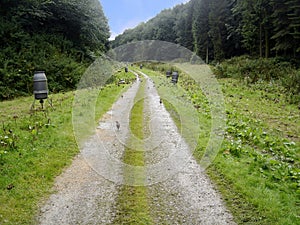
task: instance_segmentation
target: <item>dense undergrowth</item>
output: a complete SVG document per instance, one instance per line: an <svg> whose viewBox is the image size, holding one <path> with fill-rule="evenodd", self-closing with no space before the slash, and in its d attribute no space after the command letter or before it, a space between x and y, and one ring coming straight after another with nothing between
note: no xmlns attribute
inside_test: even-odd
<svg viewBox="0 0 300 225"><path fill-rule="evenodd" d="M80 78L89 64L89 61L84 60L80 61L80 52L72 47L73 43L67 40L62 35L47 35L43 34L33 35L32 36L24 32L19 32L20 40L10 41L14 42L14 45L5 46L0 52L0 100L5 100L23 96L31 95L32 91L34 71L41 70L45 71L48 80L49 88L51 92L69 91L75 89Z"/></svg>
<svg viewBox="0 0 300 225"><path fill-rule="evenodd" d="M219 64L214 67L214 72L217 77L222 78L234 78L242 80L248 85L255 84L262 81L269 82L269 86L263 88L268 88L272 93L271 87L276 92L277 87L276 86L280 85L284 88L278 92L280 93L283 91L288 102L293 103L300 104L300 70L296 68L296 65L294 65L290 62L281 60L278 58L272 58L268 59L264 58L251 58L248 56L243 56L241 57L234 57Z"/></svg>
<svg viewBox="0 0 300 225"><path fill-rule="evenodd" d="M54 92L74 90L82 74L89 65L96 57L108 50L108 43L109 31L106 17L104 15L100 2L96 0L78 1L39 1L31 0L23 1L18 0L14 1L0 1L0 100L7 100L22 96L26 96L32 94L32 78L35 71L40 70L45 71L48 79L50 91Z"/></svg>

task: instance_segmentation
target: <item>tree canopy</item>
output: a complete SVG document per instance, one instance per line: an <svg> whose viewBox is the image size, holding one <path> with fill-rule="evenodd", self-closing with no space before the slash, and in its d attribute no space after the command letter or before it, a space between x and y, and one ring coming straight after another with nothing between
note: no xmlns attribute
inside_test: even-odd
<svg viewBox="0 0 300 225"><path fill-rule="evenodd" d="M87 0L83 1L75 0L0 0L0 99L6 99L25 94L31 93L32 89L32 78L34 70L45 70L49 82L49 86L52 91L58 91L74 88L87 65L98 55L108 50L109 46L109 27L101 5L98 0Z"/></svg>
<svg viewBox="0 0 300 225"><path fill-rule="evenodd" d="M204 59L220 61L220 60L243 54L248 54L261 57L280 56L299 59L300 45L300 0L192 0L187 3L179 5L171 9L165 10L146 23L142 23L138 27L128 30L118 37L112 42L112 46L115 47L132 41L149 39L169 41L180 44L195 52Z"/></svg>

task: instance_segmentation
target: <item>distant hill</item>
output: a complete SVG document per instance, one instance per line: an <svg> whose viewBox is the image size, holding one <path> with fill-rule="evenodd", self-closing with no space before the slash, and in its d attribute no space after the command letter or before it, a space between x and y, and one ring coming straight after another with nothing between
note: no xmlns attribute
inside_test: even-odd
<svg viewBox="0 0 300 225"><path fill-rule="evenodd" d="M159 40L177 43L195 52L205 60L209 61L213 60L218 61L235 56L243 54L248 54L261 57L281 56L291 59L299 59L300 45L300 4L299 0L263 0L259 1L245 0L192 0L187 3L179 5L171 9L165 10L152 19L145 23L142 23L135 28L127 30L116 38L112 43L112 47L116 47L129 42L141 40Z"/></svg>
<svg viewBox="0 0 300 225"><path fill-rule="evenodd" d="M76 87L76 84L85 69L94 58L102 52L108 51L109 45L108 39L110 35L107 20L103 12L102 7L98 0L25 0L0 0L0 100L13 98L17 96L31 94L32 92L32 77L35 70L45 70L48 79L50 91L55 91L68 90Z"/></svg>

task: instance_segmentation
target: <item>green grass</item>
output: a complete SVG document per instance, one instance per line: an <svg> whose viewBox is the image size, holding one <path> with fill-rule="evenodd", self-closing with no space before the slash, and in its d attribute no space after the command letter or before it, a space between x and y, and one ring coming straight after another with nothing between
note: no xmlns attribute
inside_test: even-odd
<svg viewBox="0 0 300 225"><path fill-rule="evenodd" d="M40 111L30 114L30 107L34 98L20 98L13 101L0 102L0 140L1 138L0 150L0 224L34 224L39 207L42 203L52 192L52 187L54 182L54 178L60 174L64 168L70 164L74 156L78 154L79 150L74 137L72 122L72 110L74 93L72 92L58 94L52 95L54 109L49 108L44 112ZM112 104L124 89L123 86L118 86L113 84L101 91L98 97L98 102L96 108L96 118L98 118L109 109Z"/></svg>
<svg viewBox="0 0 300 225"><path fill-rule="evenodd" d="M167 79L164 74L159 73L145 68L143 70L154 82L161 99L162 99L164 105L167 109L171 115L178 128L178 132L182 135L190 146L191 150L195 150L200 140L204 143L203 146L206 146L208 140L207 137L209 137L211 128L210 119L204 121L202 117L203 115L198 114L195 108L196 106L190 101L190 97L184 89L179 85L175 85L171 84L170 79ZM209 114L205 115L205 117Z"/></svg>
<svg viewBox="0 0 300 225"><path fill-rule="evenodd" d="M250 84L255 84L263 80L271 83L273 87L280 83L281 88L280 92L275 94L280 94L285 93L284 96L285 100L291 103L298 104L299 106L300 100L300 71L291 63L278 58L261 58L257 59L244 55L245 56L234 57L230 59L224 61L217 65L213 69L218 77L229 78L234 78L239 79Z"/></svg>
<svg viewBox="0 0 300 225"><path fill-rule="evenodd" d="M225 97L227 118L227 127L224 141L219 153L207 171L213 181L221 192L226 203L238 224L300 224L300 154L299 131L300 127L299 110L296 105L292 105L288 103L279 85L262 82L250 85L234 79L219 79ZM201 91L191 80L187 75L180 73L179 84L187 91L187 99L198 109L201 130L207 130L211 121L209 105ZM198 143L194 156L200 161L207 143L208 135L200 135ZM149 72L160 79L155 79L157 87L164 79L165 75L158 72ZM179 116L173 113L174 109L167 104L166 107L177 122Z"/></svg>
<svg viewBox="0 0 300 225"><path fill-rule="evenodd" d="M300 154L299 131L300 126L299 119L299 112L296 106L288 104L284 99L280 90L268 90L270 84L266 83L261 83L249 86L236 80L228 79L221 79L223 90L226 97L228 120L227 134L220 153L216 159L214 164L209 170L210 175L213 177L226 199L238 223L257 224L300 224L300 173L300 164L299 159ZM279 102L271 98L264 97L275 95L280 98Z"/></svg>
<svg viewBox="0 0 300 225"><path fill-rule="evenodd" d="M120 188L117 204L118 217L114 220L113 224L152 224L152 220L150 214L150 210L148 202L147 194L148 194L146 186L140 186L122 185ZM133 135L140 140L144 140L145 134L149 133L145 129L147 122L144 115L144 102L145 82L142 82L137 94L136 99L137 101L134 105L131 111L130 120L130 128ZM123 162L130 165L137 166L144 166L144 155L143 146L136 145L134 149L126 148L123 157ZM124 167L124 179L135 179L137 175L134 170L129 170ZM126 180L129 182L134 182L131 180ZM132 141L132 138L127 141Z"/></svg>
<svg viewBox="0 0 300 225"><path fill-rule="evenodd" d="M300 129L299 110L296 105L288 104L280 86L262 82L250 85L234 79L220 79L226 101L227 123L226 136L221 149L213 164L208 168L208 173L217 186L238 224L300 224L300 200L299 137ZM79 151L73 134L72 119L72 112L73 92L62 94L52 95L54 110L48 107L47 111L30 114L29 111L33 98L20 98L13 101L0 102L0 224L32 224L42 200L51 194L54 179L67 166L71 163L72 159ZM211 121L209 106L205 97L197 86L188 81L188 77L181 74L179 84L190 90L184 96L174 87L168 90L162 85L158 90L167 93L183 101L189 101L197 108L200 128L200 135L194 155L200 161L208 141ZM120 216L115 222L125 221L129 224L151 224L150 210L147 201L147 190L142 187L136 187L124 186L118 201L121 209L127 213L125 219ZM115 85L115 80L111 80L114 83L101 91L96 106L96 119L108 110L111 105L125 88ZM133 124L146 124L143 114L143 101L139 101L132 110L131 125L132 132L138 137L145 137L147 131ZM173 102L165 98L164 103L181 131L188 124L180 123L183 111ZM142 151L129 153L127 150L124 159L128 164L137 165L143 165L143 156ZM154 76L157 87L165 82L164 74L160 74L153 71L149 74ZM120 72L118 76L122 78L127 75ZM190 133L183 132L186 138Z"/></svg>
<svg viewBox="0 0 300 225"><path fill-rule="evenodd" d="M170 114L175 123L179 130L181 130L181 124L180 115L176 109L172 104L167 101L163 101L163 103L166 109Z"/></svg>
<svg viewBox="0 0 300 225"><path fill-rule="evenodd" d="M144 118L144 99L145 85L146 84L142 83L138 91L136 99L138 99L135 103L131 111L130 118L130 129L132 133L137 139L142 140L144 139L144 127L145 123ZM126 148L123 158L124 163L131 165L138 166L144 166L144 155L143 146L135 145L135 149ZM128 140L132 142L132 139ZM127 172L130 173L130 171Z"/></svg>
<svg viewBox="0 0 300 225"><path fill-rule="evenodd" d="M187 79L188 79L188 75L180 74L179 85L170 84L170 79L166 79L164 74L150 70L145 68L144 70L146 74L150 76L153 81L155 82L158 93L161 97L164 105L170 114L178 129L178 130L188 143L193 151L199 153L204 154L210 136L211 126L211 117L209 109L207 100L200 90L198 90L192 93L187 92L182 88L180 84ZM194 109L198 109L201 113L199 113Z"/></svg>
<svg viewBox="0 0 300 225"><path fill-rule="evenodd" d="M266 103L262 101L257 91L253 90L251 95L249 91L254 87L248 88L231 80L223 80L223 88L225 95L228 119L227 124L227 130L221 151L208 171L218 186L232 211L238 224L299 224L299 189L300 185L299 168L299 142L297 142L297 138L289 139L289 133L299 129L299 124L288 122L284 116L286 112L285 109L280 109L275 102L270 101ZM284 115L275 122L277 123L290 123L290 127L281 131L270 119L275 114ZM291 114L295 115L297 109L294 107ZM287 108L293 108L290 104ZM297 133L292 133L293 137Z"/></svg>
<svg viewBox="0 0 300 225"><path fill-rule="evenodd" d="M233 109L237 110L248 117L261 121L267 127L277 133L277 135L300 142L300 115L296 105L290 104L287 102L282 87L275 83L271 83L262 82L250 85L234 79L219 79L219 82L222 84L228 108L232 111Z"/></svg>
<svg viewBox="0 0 300 225"><path fill-rule="evenodd" d="M97 127L98 120L107 108L111 107L111 98L121 97L121 92L125 91L129 86L129 85L118 84L119 80L122 79L126 81L129 84L135 80L135 76L131 73L126 73L121 70L109 79L109 83L104 90L103 87L97 88L93 88L78 90L74 98L74 102L72 110L73 118L74 134L78 143L81 144L88 138L92 135L95 130L93 128ZM98 97L99 93L101 94L101 98ZM118 90L122 88L122 91Z"/></svg>

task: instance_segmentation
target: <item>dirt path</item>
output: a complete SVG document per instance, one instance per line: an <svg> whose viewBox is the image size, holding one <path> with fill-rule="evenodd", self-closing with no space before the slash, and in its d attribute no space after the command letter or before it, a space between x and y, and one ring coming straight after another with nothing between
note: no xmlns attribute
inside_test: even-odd
<svg viewBox="0 0 300 225"><path fill-rule="evenodd" d="M146 177L137 180L131 185L147 185L148 200L151 210L151 216L155 224L235 224L230 213L226 210L219 194L214 188L210 181L191 155L188 146L178 132L176 127L169 114L159 101L159 97L152 81L146 76L146 94L144 110L144 114L149 117L151 134L144 142L146 167ZM123 172L124 166L121 161L127 139L130 134L128 127L130 111L134 103L134 99L141 81L137 81L114 105L111 110L104 115L95 134L86 143L80 154L73 163L61 176L57 178L55 187L56 193L52 195L46 204L42 208L37 223L42 224L112 224L116 216L116 200L118 196L118 189L124 182ZM120 131L116 128L115 121L120 121Z"/></svg>

